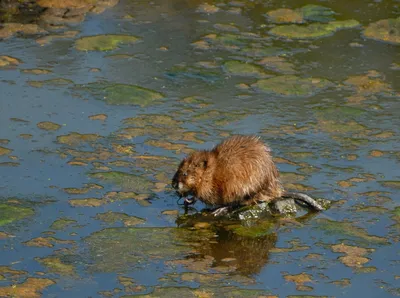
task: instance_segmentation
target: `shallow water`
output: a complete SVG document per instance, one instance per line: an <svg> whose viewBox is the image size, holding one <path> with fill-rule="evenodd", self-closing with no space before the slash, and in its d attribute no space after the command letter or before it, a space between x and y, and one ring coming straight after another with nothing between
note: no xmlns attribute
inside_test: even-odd
<svg viewBox="0 0 400 298"><path fill-rule="evenodd" d="M20 61L0 67L0 191L0 296L35 297L117 297L148 294L152 297L247 297L304 295L346 297L387 297L399 295L400 159L399 43L370 38L364 30L377 21L399 16L399 1L337 1L209 2L208 7L200 1L123 1L99 14L87 14L84 21L69 27L80 32L74 37L56 39L41 46L36 35L10 37L0 41L0 53ZM334 201L331 209L305 218L264 220L248 223L209 221L201 217L176 218L184 213L169 185L180 159L193 149L209 148L232 133L257 134L272 147L285 187ZM286 25L267 18L266 13L282 8L299 9L309 3L331 8L325 15L311 15L301 26L353 19L361 23L355 27L328 30L326 36L299 38L274 35L272 29ZM106 51L78 48L83 36L118 34L136 36L139 40ZM50 72L38 74L23 70L40 69ZM397 24L388 36L400 35ZM199 212L204 206L197 202L195 207ZM96 46L105 46L108 41L104 40Z"/></svg>

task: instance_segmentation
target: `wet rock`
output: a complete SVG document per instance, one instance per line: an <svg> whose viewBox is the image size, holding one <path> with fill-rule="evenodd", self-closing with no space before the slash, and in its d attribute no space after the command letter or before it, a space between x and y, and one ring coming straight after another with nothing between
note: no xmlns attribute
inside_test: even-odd
<svg viewBox="0 0 400 298"><path fill-rule="evenodd" d="M106 35L86 36L77 40L75 44L76 49L80 51L110 51L116 49L119 45L124 44L130 44L138 42L140 40L138 37L127 35L121 35L110 34Z"/></svg>
<svg viewBox="0 0 400 298"><path fill-rule="evenodd" d="M274 217L279 216L284 216L295 217L300 210L299 208L300 206L296 203L294 199L290 198L281 198L268 203L267 202L263 202L253 206L248 206L237 209L233 211L227 215L228 218L239 219L245 221L262 218ZM328 209L331 205L331 201L325 199L319 198L314 198L324 209ZM309 208L302 205L301 203L301 207Z"/></svg>
<svg viewBox="0 0 400 298"><path fill-rule="evenodd" d="M377 40L396 44L400 44L400 17L394 19L386 19L378 21L367 26L363 33L365 37Z"/></svg>

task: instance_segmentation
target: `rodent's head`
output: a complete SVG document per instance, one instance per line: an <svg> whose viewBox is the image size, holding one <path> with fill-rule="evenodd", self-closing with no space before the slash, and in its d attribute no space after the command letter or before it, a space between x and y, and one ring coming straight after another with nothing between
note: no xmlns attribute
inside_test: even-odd
<svg viewBox="0 0 400 298"><path fill-rule="evenodd" d="M197 151L184 158L179 166L177 171L174 176L172 180L172 187L177 191L179 195L183 196L192 195L197 196L197 188L199 184L202 180L203 175L207 168L209 159L208 155L209 153L205 151Z"/></svg>

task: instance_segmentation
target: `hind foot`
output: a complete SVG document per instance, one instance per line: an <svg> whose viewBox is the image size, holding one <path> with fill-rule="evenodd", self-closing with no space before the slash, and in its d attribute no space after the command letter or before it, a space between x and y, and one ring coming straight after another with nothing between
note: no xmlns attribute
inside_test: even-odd
<svg viewBox="0 0 400 298"><path fill-rule="evenodd" d="M218 216L222 216L228 214L228 213L230 209L229 207L222 207L220 208L219 208L213 211L211 214L217 217Z"/></svg>

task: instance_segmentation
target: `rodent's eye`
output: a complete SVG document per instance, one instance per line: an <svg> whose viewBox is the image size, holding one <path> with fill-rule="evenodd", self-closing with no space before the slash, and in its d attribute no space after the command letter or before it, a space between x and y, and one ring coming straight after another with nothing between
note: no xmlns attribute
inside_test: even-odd
<svg viewBox="0 0 400 298"><path fill-rule="evenodd" d="M183 172L182 174L185 178L187 176L187 172Z"/></svg>

